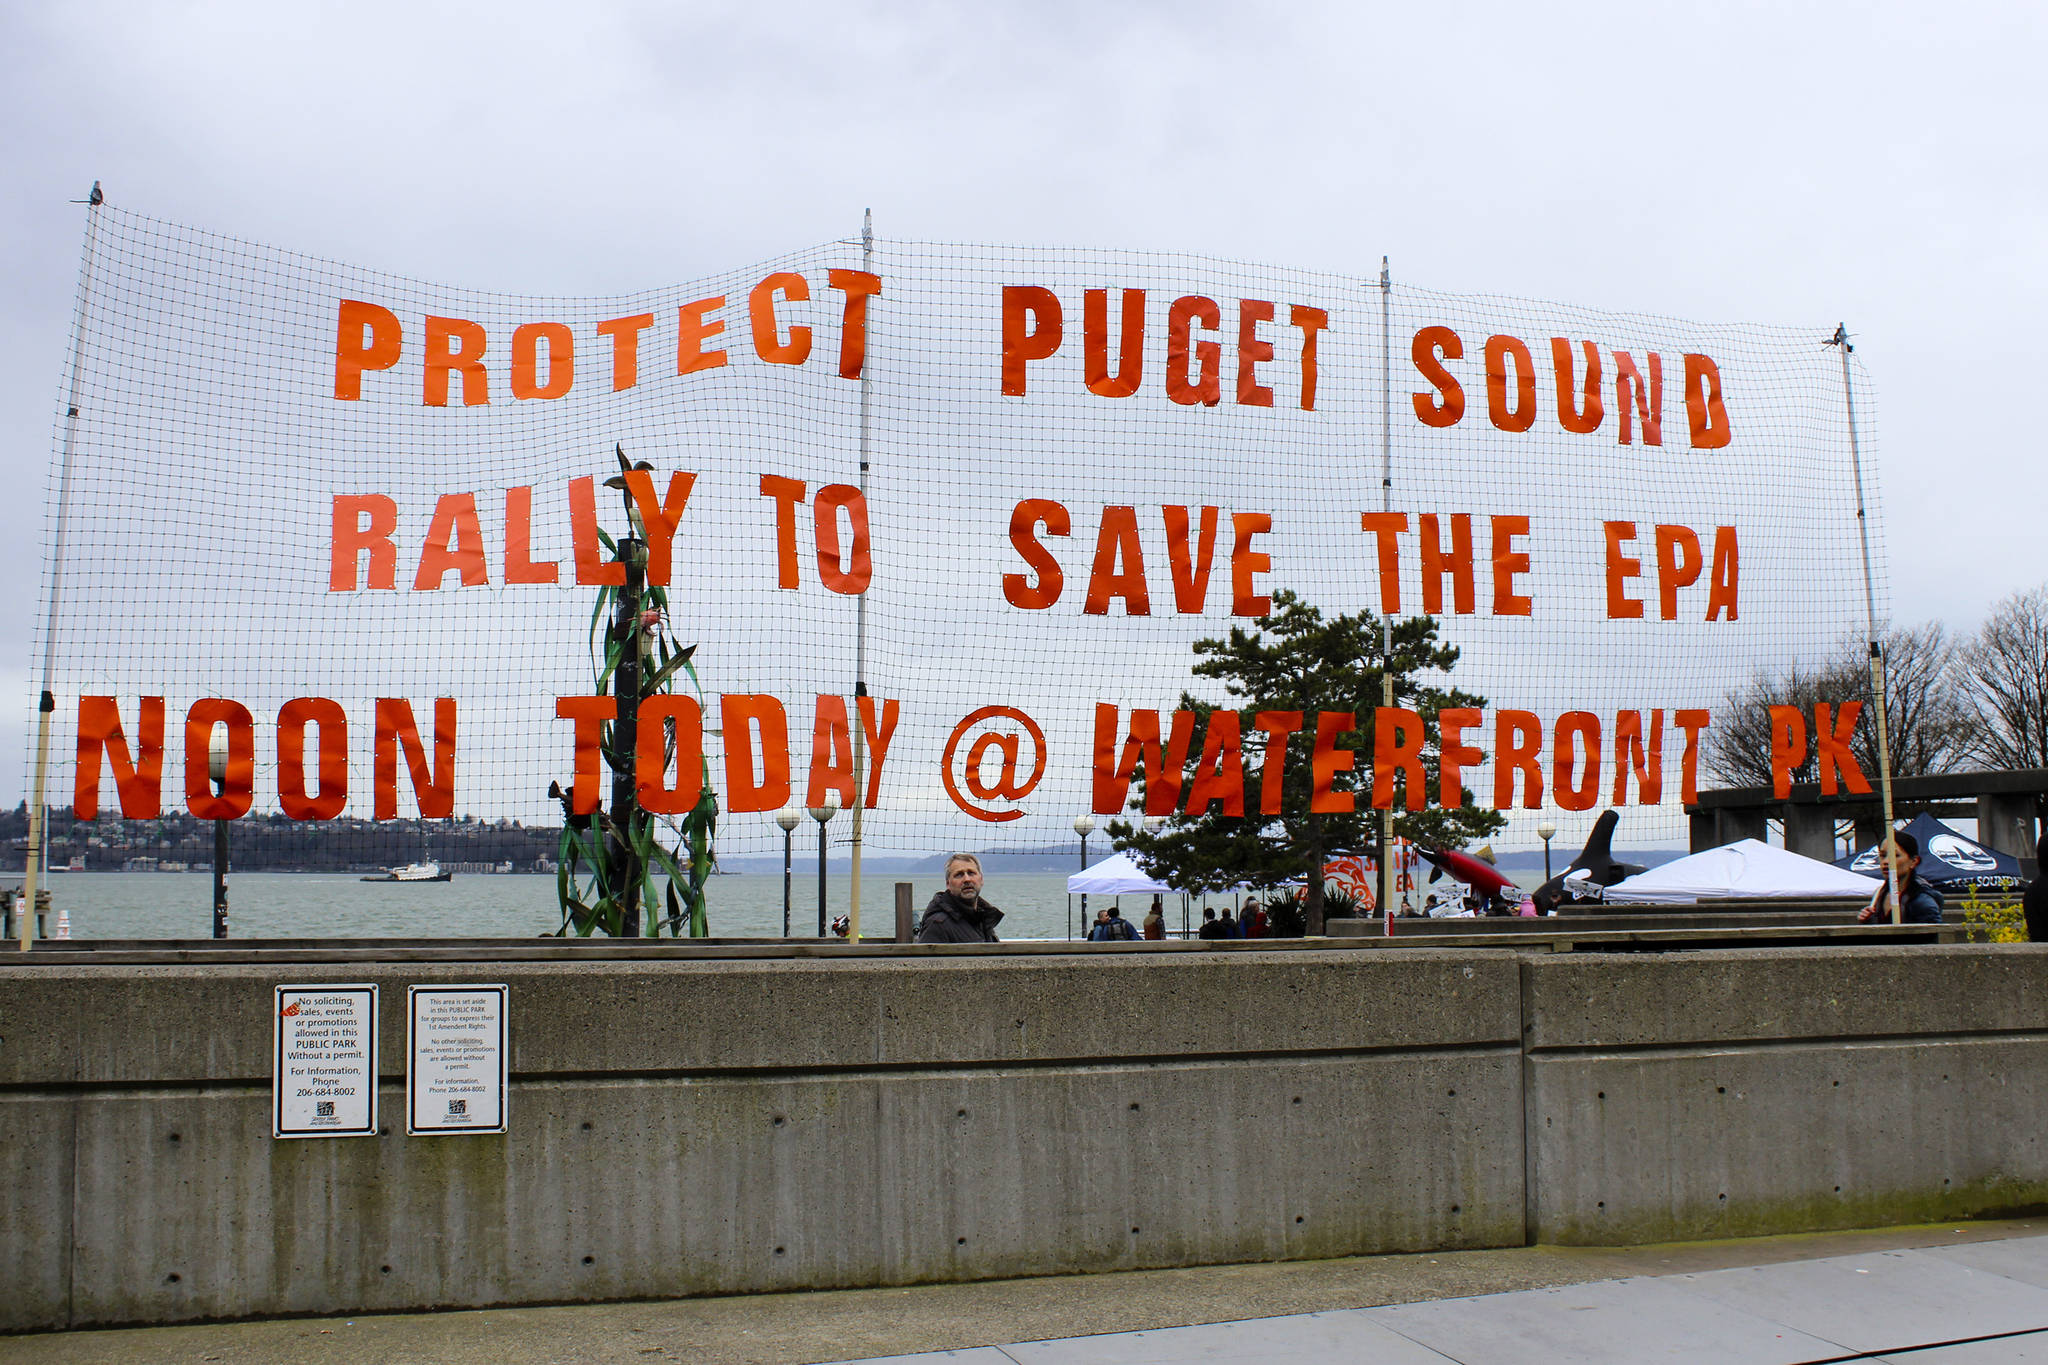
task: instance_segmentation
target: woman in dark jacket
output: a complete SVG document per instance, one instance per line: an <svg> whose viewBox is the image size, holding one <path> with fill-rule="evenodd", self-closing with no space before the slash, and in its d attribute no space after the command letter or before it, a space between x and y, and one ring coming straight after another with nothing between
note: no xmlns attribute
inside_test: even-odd
<svg viewBox="0 0 2048 1365"><path fill-rule="evenodd" d="M1902 830L1891 835L1892 848L1880 851L1880 867L1884 868L1888 857L1899 873L1899 891L1903 912L1900 920L1905 923L1942 923L1943 905L1940 895L1919 879L1917 872L1920 860L1917 838ZM1890 882L1883 878L1871 904L1859 914L1859 923L1890 921L1889 899Z"/></svg>

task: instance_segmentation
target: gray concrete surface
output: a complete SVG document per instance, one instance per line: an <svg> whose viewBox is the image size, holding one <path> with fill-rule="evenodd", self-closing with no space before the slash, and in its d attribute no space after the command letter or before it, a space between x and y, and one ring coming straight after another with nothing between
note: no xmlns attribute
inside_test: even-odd
<svg viewBox="0 0 2048 1365"><path fill-rule="evenodd" d="M0 1326L11 1328L821 1288L1520 1243L1523 1234L1518 968L1510 953L1278 953L1068 959L998 958L510 964L482 970L511 986L510 1134L409 1139L402 1126L403 986L419 981L480 979L478 965L96 966L52 963L0 971L0 1274ZM383 1134L375 1138L274 1142L267 1121L271 986L281 980L372 980L382 986Z"/></svg>
<svg viewBox="0 0 2048 1365"><path fill-rule="evenodd" d="M590 962L103 965L56 960L0 967L0 1324L14 1330L226 1317L769 1292L1557 1242L1610 1245L2008 1213L2048 1206L2048 1158L2037 1117L2048 1104L2048 948L1924 946L1603 956L1466 950L939 956ZM383 1136L277 1143L266 1122L272 984L368 979L383 985ZM511 985L511 1132L504 1137L405 1138L400 1111L405 985L482 978Z"/></svg>
<svg viewBox="0 0 2048 1365"><path fill-rule="evenodd" d="M2034 1235L1991 1244L1998 1269L1971 1263L1970 1248L1901 1249L1699 1272L1633 1277L1480 1296L1177 1328L1016 1343L970 1350L870 1358L859 1365L929 1365L948 1360L982 1360L987 1365L1181 1365L1194 1362L1372 1362L1376 1365L1636 1365L1651 1360L1686 1365L1814 1365L1851 1359L2007 1362L2048 1359L2048 1292L2036 1283L2048 1273L2048 1236Z"/></svg>
<svg viewBox="0 0 2048 1365"><path fill-rule="evenodd" d="M2048 1206L2048 1142L2038 1117L2048 1106L2048 948L1929 947L1860 949L1853 957L1814 951L1665 955L1644 959L1619 978L1602 957L1527 958L1523 967L1532 1241L1600 1245L1954 1218Z"/></svg>
<svg viewBox="0 0 2048 1365"><path fill-rule="evenodd" d="M0 1337L0 1365L275 1365L505 1365L608 1365L666 1360L706 1365L781 1365L949 1351L968 1365L1015 1365L1019 1360L1275 1360L1274 1341L1304 1347L1346 1330L1358 1312L1396 1305L1442 1303L1455 1323L1473 1317L1470 1305L1551 1289L1815 1262L1915 1249L2028 1286L2048 1279L2039 1244L2048 1220L2006 1221L1632 1248L1521 1248L1165 1270L878 1289L698 1298L689 1300L259 1321ZM1559 1295L1551 1302L1564 1322L1588 1316L1580 1300ZM1337 1356L1399 1365L1399 1355ZM1293 1321L1310 1315L1340 1320L1320 1326ZM1524 1354L1516 1365L1544 1365L1540 1356Z"/></svg>

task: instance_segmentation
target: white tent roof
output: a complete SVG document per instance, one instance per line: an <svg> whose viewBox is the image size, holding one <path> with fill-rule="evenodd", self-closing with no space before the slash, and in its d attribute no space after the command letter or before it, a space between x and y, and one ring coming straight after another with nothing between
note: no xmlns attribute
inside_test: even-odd
<svg viewBox="0 0 2048 1365"><path fill-rule="evenodd" d="M1127 852L1119 852L1068 878L1067 891L1074 894L1126 894L1160 892L1173 892L1174 888L1146 873Z"/></svg>
<svg viewBox="0 0 2048 1365"><path fill-rule="evenodd" d="M1818 897L1869 897L1878 885L1878 881L1750 838L1686 857L1625 879L1606 890L1608 902L1689 903L1705 898Z"/></svg>

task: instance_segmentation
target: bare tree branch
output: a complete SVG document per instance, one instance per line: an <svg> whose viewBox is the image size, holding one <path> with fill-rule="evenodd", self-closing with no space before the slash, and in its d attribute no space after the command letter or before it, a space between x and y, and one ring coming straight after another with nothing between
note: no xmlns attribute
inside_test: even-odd
<svg viewBox="0 0 2048 1365"><path fill-rule="evenodd" d="M1711 775L1729 785L1766 786L1772 781L1769 706L1794 706L1812 722L1816 702L1838 706L1859 700L1865 703L1850 744L1864 775L1874 781L1879 770L1876 719L1869 706L1871 695L1866 641L1851 636L1812 664L1794 663L1780 672L1762 671L1724 699L1707 734L1706 766ZM1885 663L1885 701L1892 772L1896 776L1916 776L1949 771L1970 754L1976 726L1963 691L1956 650L1942 624L1931 622L1884 631L1880 641ZM1807 760L1793 771L1794 781L1812 781L1817 777L1814 747L1810 742Z"/></svg>
<svg viewBox="0 0 2048 1365"><path fill-rule="evenodd" d="M2048 584L2030 591L2018 593L2000 603L1981 630L1960 651L1960 687L1976 713L1972 753L1977 760L1996 769L2048 768Z"/></svg>

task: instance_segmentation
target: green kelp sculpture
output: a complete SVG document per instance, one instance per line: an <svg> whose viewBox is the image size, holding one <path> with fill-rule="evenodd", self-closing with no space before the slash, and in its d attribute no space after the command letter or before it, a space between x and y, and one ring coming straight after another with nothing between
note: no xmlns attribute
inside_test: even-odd
<svg viewBox="0 0 2048 1365"><path fill-rule="evenodd" d="M617 446L620 473L604 485L620 491L629 523L639 533L616 541L600 526L597 538L623 572L599 589L589 631L596 697L609 695L615 709L600 729L601 771L610 775L610 804L579 814L572 793L551 782L548 793L562 804L564 817L557 882L563 935L708 937L705 886L713 868L718 807L702 751L702 724L683 739L699 747L695 769L701 785L694 806L677 816L646 810L637 787L637 760L644 750L651 770L656 739L640 735L641 704L649 698L674 694L678 679L686 676L701 705L703 689L692 659L696 646L681 647L670 632L666 586L648 583L649 554L641 508L660 509L648 462L631 463ZM678 726L673 712L658 722L662 778L677 765ZM663 846L664 831L673 838L673 849Z"/></svg>

